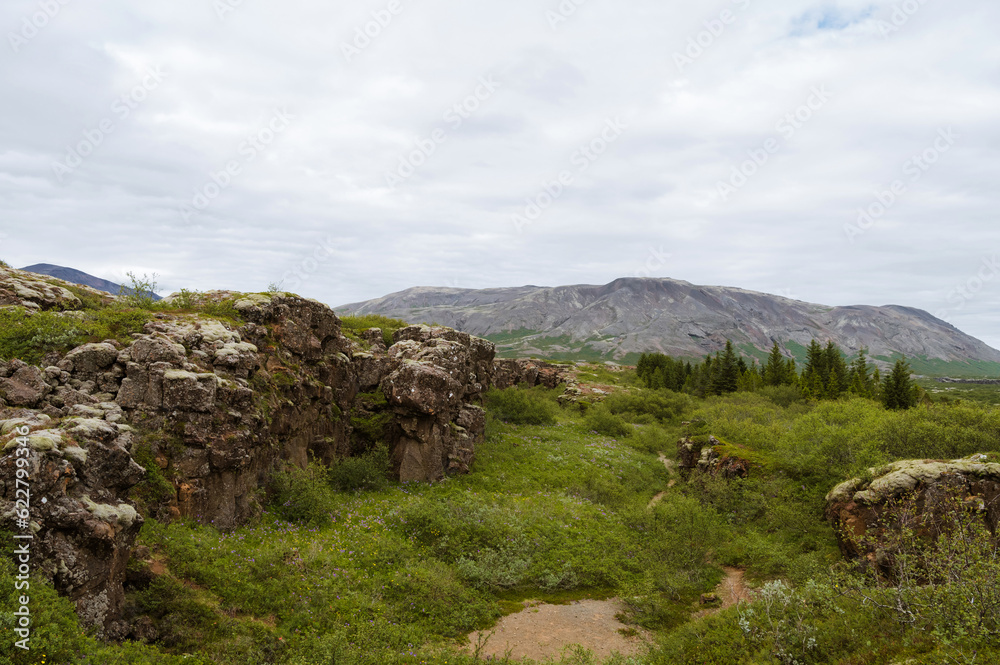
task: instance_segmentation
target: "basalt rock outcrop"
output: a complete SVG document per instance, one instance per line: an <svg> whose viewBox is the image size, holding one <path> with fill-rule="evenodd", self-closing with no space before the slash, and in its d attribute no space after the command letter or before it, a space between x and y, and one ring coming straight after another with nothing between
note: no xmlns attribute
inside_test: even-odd
<svg viewBox="0 0 1000 665"><path fill-rule="evenodd" d="M380 442L389 446L394 472L402 481L433 481L468 470L485 429L485 415L478 404L482 393L496 382L493 344L447 328L414 326L397 331L388 347L380 331L370 330L353 339L343 334L339 318L324 304L288 294L238 294L210 291L191 307L156 313L131 340L108 340L81 345L37 368L17 360L0 363L0 443L7 447L0 461L0 513L10 517L14 508L18 432L28 431L33 494L47 503L33 503L30 519L40 570L74 601L84 622L108 638L128 636L130 628L120 622L126 566L144 515L165 521L182 515L226 530L240 525L260 510L271 475L285 464L305 465L311 458L329 464ZM8 288L5 303L26 306L31 310L73 308L82 302L67 290L38 295ZM213 316L190 312L214 303Z"/></svg>
<svg viewBox="0 0 1000 665"><path fill-rule="evenodd" d="M569 383L570 379L568 373L565 368L544 361L532 359L497 359L495 363L494 387L501 389L524 384L530 387L540 385L550 388L555 388L561 384Z"/></svg>
<svg viewBox="0 0 1000 665"><path fill-rule="evenodd" d="M59 279L24 271L16 270L0 266L0 307L19 306L32 310L75 310L82 306L81 296L87 297L95 301L108 303L114 300L109 294L92 288L71 284Z"/></svg>
<svg viewBox="0 0 1000 665"><path fill-rule="evenodd" d="M985 455L975 455L968 458L950 461L934 460L908 460L896 462L879 469L871 469L869 478L856 478L837 485L826 497L826 516L836 531L841 551L848 558L866 560L875 565L881 565L883 544L896 523L899 506L905 501L914 512L912 520L917 537L934 537L947 520L949 511L966 510L980 516L994 535L1000 522L1000 464L988 463Z"/></svg>
<svg viewBox="0 0 1000 665"><path fill-rule="evenodd" d="M113 404L76 411L79 415L56 419L34 410L7 410L6 419L0 421L0 447L4 448L0 464L0 511L6 524L14 524L16 499L26 495L17 492L18 459L27 460L30 513L30 525L21 523L19 533L32 533L30 558L33 570L51 578L58 589L74 602L83 624L98 627L107 637L124 637L129 629L116 619L124 601L123 581L134 541L144 521L132 502L124 498L128 491L145 477L147 471L133 460L129 452L136 439L131 427L97 417L99 409L114 412Z"/></svg>
<svg viewBox="0 0 1000 665"><path fill-rule="evenodd" d="M750 461L739 456L727 453L725 444L714 436L699 435L680 439L677 444L678 456L678 466L682 469L690 471L694 470L725 478L748 478L752 465Z"/></svg>
<svg viewBox="0 0 1000 665"><path fill-rule="evenodd" d="M412 326L395 332L393 346L387 350L389 372L380 383L380 388L395 418L390 437L394 465L401 481L440 480L445 474L468 472L475 446L485 430L485 413L476 403L493 379L495 350L491 343L447 328L422 326Z"/></svg>

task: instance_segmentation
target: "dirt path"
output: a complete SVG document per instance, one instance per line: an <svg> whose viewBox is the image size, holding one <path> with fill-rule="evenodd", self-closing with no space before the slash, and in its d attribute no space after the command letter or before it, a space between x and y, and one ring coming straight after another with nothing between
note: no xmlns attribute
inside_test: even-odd
<svg viewBox="0 0 1000 665"><path fill-rule="evenodd" d="M676 468L676 463L672 460L668 459L663 452L660 452L658 456L659 461L663 463L668 472L671 476L675 474ZM649 509L651 509L665 497L666 491L659 493L652 498L647 507ZM676 479L671 478L668 483L667 487L672 488L676 483Z"/></svg>
<svg viewBox="0 0 1000 665"><path fill-rule="evenodd" d="M509 649L512 659L528 658L542 660L549 656L558 658L569 645L580 645L590 650L600 659L608 658L616 651L624 655L635 655L643 652L649 637L645 631L627 626L614 617L623 609L618 599L576 601L567 605L552 605L526 601L526 610L504 617L492 631L477 632L470 635L470 651L474 650L480 639L485 640L485 645L480 652L480 657L503 657Z"/></svg>
<svg viewBox="0 0 1000 665"><path fill-rule="evenodd" d="M730 567L723 567L727 577L716 587L715 592L722 601L721 605L713 608L702 610L693 614L692 619L699 618L733 606L741 602L748 602L751 598L750 592L744 583L744 570Z"/></svg>

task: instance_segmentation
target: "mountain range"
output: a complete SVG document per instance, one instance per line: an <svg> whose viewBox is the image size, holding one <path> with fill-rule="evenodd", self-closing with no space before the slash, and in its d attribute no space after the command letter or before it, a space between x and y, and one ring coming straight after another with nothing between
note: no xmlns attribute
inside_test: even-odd
<svg viewBox="0 0 1000 665"><path fill-rule="evenodd" d="M442 287L415 287L372 300L344 305L334 309L341 315L379 314L416 323L437 323L495 341L502 356L535 356L553 359L600 359L631 363L642 352L659 352L678 357L697 358L722 349L730 339L745 356L763 358L776 341L788 355L804 361L806 348L813 339L835 342L849 357L866 348L871 357L886 362L905 355L917 373L969 375L1000 374L1000 352L925 311L898 305L827 306L733 287L699 286L681 280L653 278L622 278L602 286L578 285L555 287L531 286L474 290Z"/></svg>
<svg viewBox="0 0 1000 665"><path fill-rule="evenodd" d="M122 293L123 287L126 294L131 292L130 288L89 274L75 269L51 264L41 263L21 268L21 270L57 278L75 284L91 287L117 296ZM160 300L161 296L151 293L153 300Z"/></svg>

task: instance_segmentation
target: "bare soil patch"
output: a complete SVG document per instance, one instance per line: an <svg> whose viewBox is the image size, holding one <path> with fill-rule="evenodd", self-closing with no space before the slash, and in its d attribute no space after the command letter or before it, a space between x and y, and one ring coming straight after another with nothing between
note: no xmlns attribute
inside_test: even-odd
<svg viewBox="0 0 1000 665"><path fill-rule="evenodd" d="M726 578L716 587L715 592L723 603L716 607L699 611L692 615L692 619L698 618L712 614L742 602L749 602L751 598L750 590L744 585L744 571L738 568L724 567Z"/></svg>
<svg viewBox="0 0 1000 665"><path fill-rule="evenodd" d="M557 658L571 645L580 645L602 659L609 657L616 651L624 655L634 655L644 652L649 635L644 630L623 624L615 616L622 611L620 600L614 598L606 600L582 600L563 605L546 604L535 601L524 601L527 607L520 612L503 617L494 629L470 634L470 649L474 649L481 639L486 641L479 656L503 657L508 651L513 659L529 658L540 661L550 656Z"/></svg>

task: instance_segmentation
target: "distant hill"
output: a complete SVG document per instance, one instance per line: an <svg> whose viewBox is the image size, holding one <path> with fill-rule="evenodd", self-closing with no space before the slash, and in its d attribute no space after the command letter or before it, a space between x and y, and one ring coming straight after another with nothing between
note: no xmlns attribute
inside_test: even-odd
<svg viewBox="0 0 1000 665"><path fill-rule="evenodd" d="M86 273L72 268L43 263L21 268L21 270L49 276L64 280L72 283L91 287L118 296L121 292L122 286L118 284ZM157 301L163 299L155 293L151 297ZM125 292L129 294L132 290L125 286Z"/></svg>
<svg viewBox="0 0 1000 665"><path fill-rule="evenodd" d="M802 360L810 340L832 340L851 356L866 347L872 357L888 362L904 354L919 374L977 376L1000 374L1000 352L924 311L899 305L830 307L732 287L700 286L673 279L623 278L603 286L521 287L477 290L429 287L416 287L373 300L336 307L340 314L380 314L413 322L434 322L493 340L504 356L534 355L546 358L633 361L640 353L656 351L679 357L700 357L723 348L728 338L747 356L763 358L775 341L790 355Z"/></svg>

